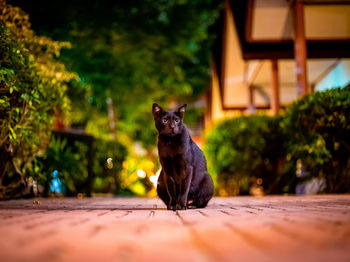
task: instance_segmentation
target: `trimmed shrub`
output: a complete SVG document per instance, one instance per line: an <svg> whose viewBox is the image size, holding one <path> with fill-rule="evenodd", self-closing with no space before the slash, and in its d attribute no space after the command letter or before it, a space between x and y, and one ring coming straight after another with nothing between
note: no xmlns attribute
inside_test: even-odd
<svg viewBox="0 0 350 262"><path fill-rule="evenodd" d="M288 107L281 125L285 131L288 151L291 161L295 163L297 159L301 160L304 168L309 177L325 178L326 182L326 192L331 193L339 193L350 192L350 89L350 85L344 88L340 88L332 89L320 92L316 92L297 101Z"/></svg>
<svg viewBox="0 0 350 262"><path fill-rule="evenodd" d="M344 88L338 88L314 93L303 98L290 105L282 117L254 116L247 116L224 120L215 126L207 136L205 143L205 152L208 158L210 170L213 174L219 188L223 188L225 192L218 193L233 195L238 194L247 194L257 181L262 181L261 185L265 193L295 193L296 182L301 182L315 177L326 181L326 193L341 193L350 192L350 85ZM297 179L296 173L302 176Z"/></svg>
<svg viewBox="0 0 350 262"><path fill-rule="evenodd" d="M283 133L280 128L279 123L279 118L266 116L252 115L223 120L212 129L206 137L205 142L205 152L208 158L209 167L220 189L225 191L218 193L224 195L248 194L253 188L259 188L266 193L280 193L291 190L285 184L291 183L293 179L289 178L285 179L283 171L286 150L284 146ZM287 171L286 175L289 175Z"/></svg>

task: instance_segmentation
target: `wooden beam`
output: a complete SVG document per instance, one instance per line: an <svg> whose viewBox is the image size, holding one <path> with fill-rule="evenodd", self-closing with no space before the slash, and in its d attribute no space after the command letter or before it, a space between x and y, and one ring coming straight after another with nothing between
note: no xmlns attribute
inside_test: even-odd
<svg viewBox="0 0 350 262"><path fill-rule="evenodd" d="M294 50L294 41L285 41L280 43L268 41L264 42L260 41L259 42L251 43L244 45L243 56L244 60L286 59L294 59L295 55ZM331 39L323 40L311 39L313 40L307 40L306 44L307 48L307 58L350 58L350 39L341 39L335 40Z"/></svg>
<svg viewBox="0 0 350 262"><path fill-rule="evenodd" d="M261 40L246 39L246 33L248 16L250 12L248 9L248 1L242 0L230 1L230 5L231 5L237 33L239 38L240 46L242 53L243 60L255 60L260 59L264 60L277 59L294 59L294 40L283 39L272 41L267 39ZM330 38L326 39L311 39L307 40L307 54L308 58L350 58L350 39L348 38L341 39L337 38ZM336 0L332 1L328 1L334 3L340 2L344 3L345 2ZM290 0L292 8L295 0Z"/></svg>
<svg viewBox="0 0 350 262"><path fill-rule="evenodd" d="M270 100L271 108L270 108L272 116L273 115L277 115L280 107L279 87L278 65L278 60L274 59L275 60L271 60L271 95Z"/></svg>
<svg viewBox="0 0 350 262"><path fill-rule="evenodd" d="M298 97L302 97L308 94L308 89L307 66L307 52L305 35L304 22L304 6L302 0L296 0L293 2L294 24L294 53L296 65L297 87L297 93Z"/></svg>
<svg viewBox="0 0 350 262"><path fill-rule="evenodd" d="M254 102L254 88L252 84L249 84L248 87L248 101L247 114L253 114L257 111L256 110Z"/></svg>
<svg viewBox="0 0 350 262"><path fill-rule="evenodd" d="M253 41L252 36L253 15L254 5L255 5L254 0L247 0L247 4L245 22L245 40L248 42Z"/></svg>
<svg viewBox="0 0 350 262"><path fill-rule="evenodd" d="M348 5L350 4L350 0L304 0L304 5Z"/></svg>
<svg viewBox="0 0 350 262"><path fill-rule="evenodd" d="M256 61L248 61L245 63L244 74L244 81L248 86L251 85L252 85L261 69L263 64L260 60Z"/></svg>
<svg viewBox="0 0 350 262"><path fill-rule="evenodd" d="M223 106L222 109L224 111L236 110L243 111L248 110L247 106L235 105L231 105L233 106ZM271 108L270 104L266 105L256 105L255 108L257 110L269 110ZM280 109L284 109L289 105L280 105Z"/></svg>

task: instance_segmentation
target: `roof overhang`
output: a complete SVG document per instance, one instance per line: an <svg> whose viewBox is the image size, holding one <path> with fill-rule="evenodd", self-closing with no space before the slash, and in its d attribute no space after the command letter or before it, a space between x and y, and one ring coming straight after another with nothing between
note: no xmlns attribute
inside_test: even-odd
<svg viewBox="0 0 350 262"><path fill-rule="evenodd" d="M213 51L216 74L218 78L222 110L247 110L248 100L252 93L255 109L270 109L271 71L271 60L278 59L278 68L280 92L280 106L286 106L297 98L296 84L297 80L295 72L296 65L294 58L294 35L292 14L292 1L282 0L227 0L225 8L222 12L216 28L218 35ZM306 28L308 81L311 89L318 88L318 84L333 70L345 66L347 71L350 66L350 6L350 1L304 1L306 13ZM324 22L322 17L327 18Z"/></svg>
<svg viewBox="0 0 350 262"><path fill-rule="evenodd" d="M290 59L294 58L293 26L292 1L282 0L231 0L230 2L242 53L243 60L262 59ZM306 42L308 58L350 58L350 1L304 0Z"/></svg>

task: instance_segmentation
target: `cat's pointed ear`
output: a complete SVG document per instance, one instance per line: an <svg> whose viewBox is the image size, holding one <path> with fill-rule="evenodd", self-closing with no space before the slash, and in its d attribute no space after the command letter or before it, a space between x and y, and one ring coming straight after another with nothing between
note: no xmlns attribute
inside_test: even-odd
<svg viewBox="0 0 350 262"><path fill-rule="evenodd" d="M165 111L156 103L154 103L152 107L152 112L154 116L158 114L159 113Z"/></svg>
<svg viewBox="0 0 350 262"><path fill-rule="evenodd" d="M177 109L177 111L180 115L182 119L184 116L185 110L186 112L187 104L185 104L183 105Z"/></svg>

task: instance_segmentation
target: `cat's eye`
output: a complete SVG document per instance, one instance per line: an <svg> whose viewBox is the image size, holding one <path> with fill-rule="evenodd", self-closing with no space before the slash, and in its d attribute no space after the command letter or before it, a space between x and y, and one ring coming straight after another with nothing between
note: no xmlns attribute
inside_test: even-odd
<svg viewBox="0 0 350 262"><path fill-rule="evenodd" d="M175 119L175 123L179 123L181 121L179 119Z"/></svg>
<svg viewBox="0 0 350 262"><path fill-rule="evenodd" d="M165 125L168 121L168 119L164 118L162 120L163 125L164 123Z"/></svg>

